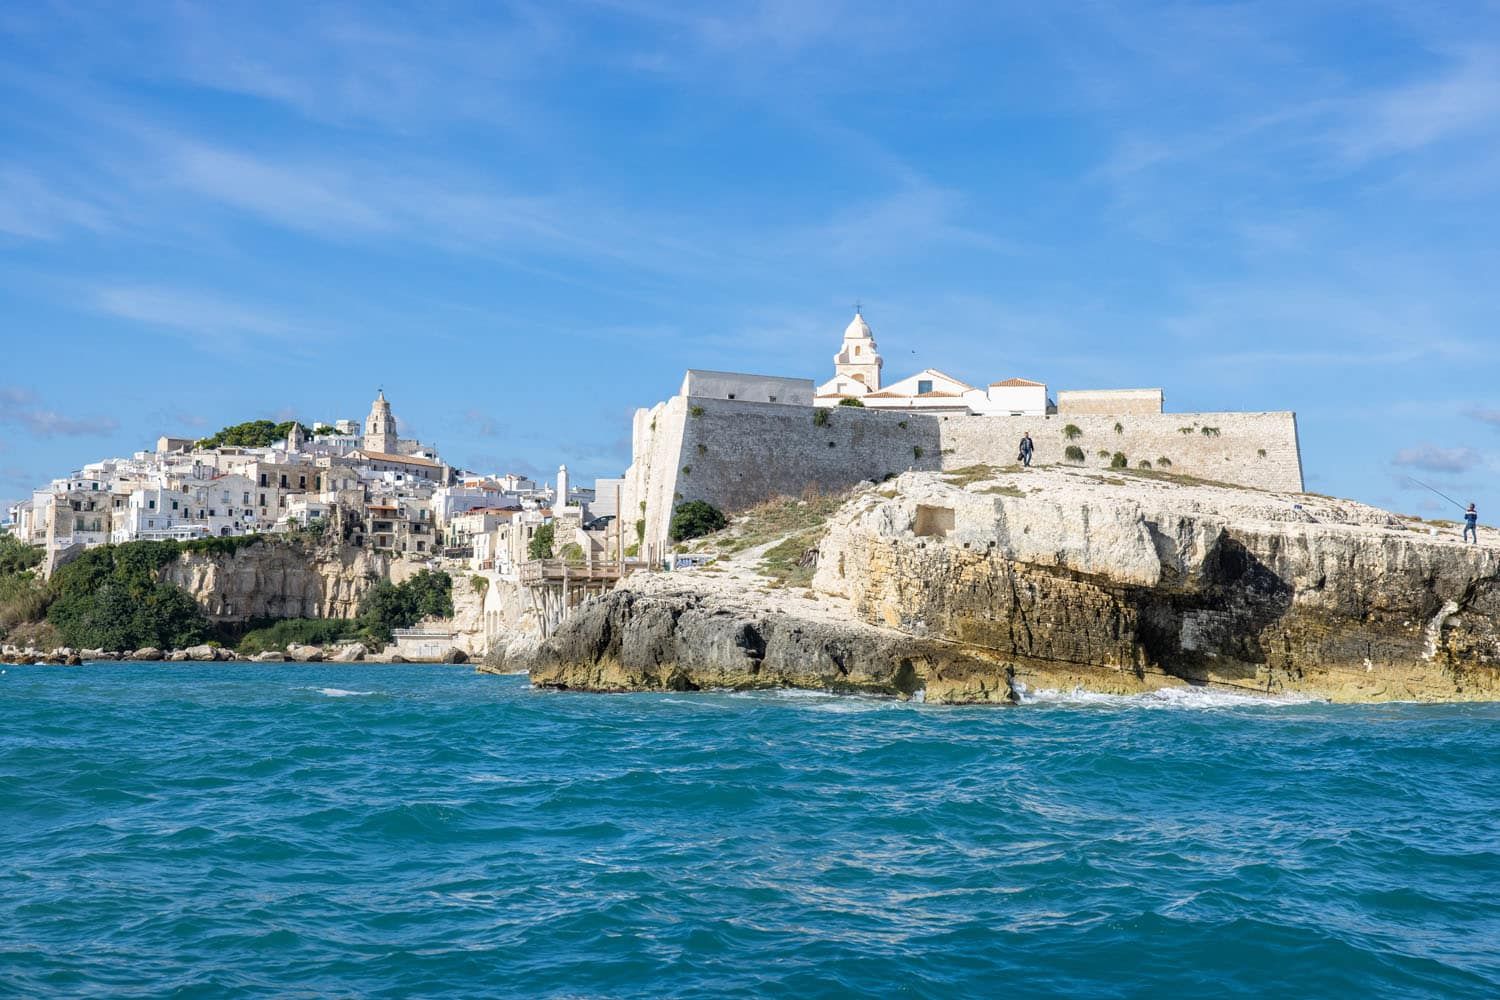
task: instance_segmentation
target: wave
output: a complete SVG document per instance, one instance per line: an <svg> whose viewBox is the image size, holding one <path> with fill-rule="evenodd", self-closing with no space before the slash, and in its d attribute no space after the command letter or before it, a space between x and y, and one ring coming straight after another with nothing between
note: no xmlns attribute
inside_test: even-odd
<svg viewBox="0 0 1500 1000"><path fill-rule="evenodd" d="M1018 682L1016 689L1021 705L1070 706L1100 705L1100 706L1205 710L1250 707L1279 707L1312 704L1316 699L1287 695L1256 694L1209 687L1184 686L1163 688L1148 692L1127 695L1107 694L1076 688L1066 691L1051 689L1030 690Z"/></svg>
<svg viewBox="0 0 1500 1000"><path fill-rule="evenodd" d="M307 688L329 697L346 697L375 695L376 691L355 691L336 688Z"/></svg>

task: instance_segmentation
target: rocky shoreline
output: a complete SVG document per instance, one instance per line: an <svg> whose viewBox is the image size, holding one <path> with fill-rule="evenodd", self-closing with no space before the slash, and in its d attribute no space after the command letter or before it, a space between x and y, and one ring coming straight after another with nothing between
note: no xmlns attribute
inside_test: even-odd
<svg viewBox="0 0 1500 1000"><path fill-rule="evenodd" d="M589 691L783 687L865 692L959 704L1014 703L1024 689L1075 689L1121 694L1189 684L1354 702L1491 700L1500 698L1500 546L1493 531L1470 547L1430 526L1354 502L1303 494L1278 494L1166 477L1056 469L982 470L955 474L909 473L886 485L863 488L819 529L815 572L807 587L780 587L764 570L769 544L734 553L732 541L716 563L695 571L637 575L581 609L545 642L518 642L492 653L481 670L528 670L535 685Z"/></svg>
<svg viewBox="0 0 1500 1000"><path fill-rule="evenodd" d="M142 662L359 663L440 663L459 664L468 662L468 655L460 649L450 649L443 657L428 659L408 658L390 649L374 651L357 642L330 647L290 644L285 652L269 651L246 655L222 646L203 644L181 649L165 650L153 647L122 651L61 647L45 650L7 645L0 649L0 663L14 665L79 665L90 662L130 661Z"/></svg>

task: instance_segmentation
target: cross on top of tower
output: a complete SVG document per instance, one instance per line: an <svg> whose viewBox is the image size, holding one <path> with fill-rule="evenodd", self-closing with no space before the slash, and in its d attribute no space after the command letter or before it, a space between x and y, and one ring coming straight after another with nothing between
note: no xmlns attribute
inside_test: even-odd
<svg viewBox="0 0 1500 1000"><path fill-rule="evenodd" d="M855 301L854 306L857 315L862 315L862 302L858 300Z"/></svg>

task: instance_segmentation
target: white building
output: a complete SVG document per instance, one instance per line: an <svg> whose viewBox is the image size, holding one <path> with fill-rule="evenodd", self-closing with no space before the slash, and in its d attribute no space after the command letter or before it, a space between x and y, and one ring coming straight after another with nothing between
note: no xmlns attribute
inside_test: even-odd
<svg viewBox="0 0 1500 1000"><path fill-rule="evenodd" d="M834 406L853 399L869 408L891 409L940 414L1040 416L1050 412L1046 383L1016 377L978 387L931 367L888 384L883 381L883 363L870 327L858 310L843 335L840 349L834 358L835 376L816 388L815 405Z"/></svg>

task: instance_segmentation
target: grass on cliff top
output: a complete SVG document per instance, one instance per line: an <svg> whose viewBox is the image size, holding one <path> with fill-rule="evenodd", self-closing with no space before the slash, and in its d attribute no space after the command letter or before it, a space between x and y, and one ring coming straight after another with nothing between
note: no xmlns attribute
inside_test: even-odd
<svg viewBox="0 0 1500 1000"><path fill-rule="evenodd" d="M766 550L758 570L761 574L767 576L777 587L806 587L810 585L816 566L816 558L810 556L811 551L816 549L824 533L820 527L795 534Z"/></svg>
<svg viewBox="0 0 1500 1000"><path fill-rule="evenodd" d="M1259 487L1246 486L1203 478L1188 474L1135 468L1111 469L1112 473L1136 478L1149 479L1181 485L1215 487L1224 489L1261 491Z"/></svg>
<svg viewBox="0 0 1500 1000"><path fill-rule="evenodd" d="M802 498L778 497L759 504L733 519L729 527L705 539L705 547L710 547L722 554L729 555L802 533L815 532L820 538L827 519L848 499L848 492L825 494L810 490Z"/></svg>
<svg viewBox="0 0 1500 1000"><path fill-rule="evenodd" d="M975 483L997 478L1003 474L1018 472L1022 469L1021 465L1013 463L1005 466L997 466L985 464L977 464L949 471L943 474L944 482L948 485L964 488Z"/></svg>

